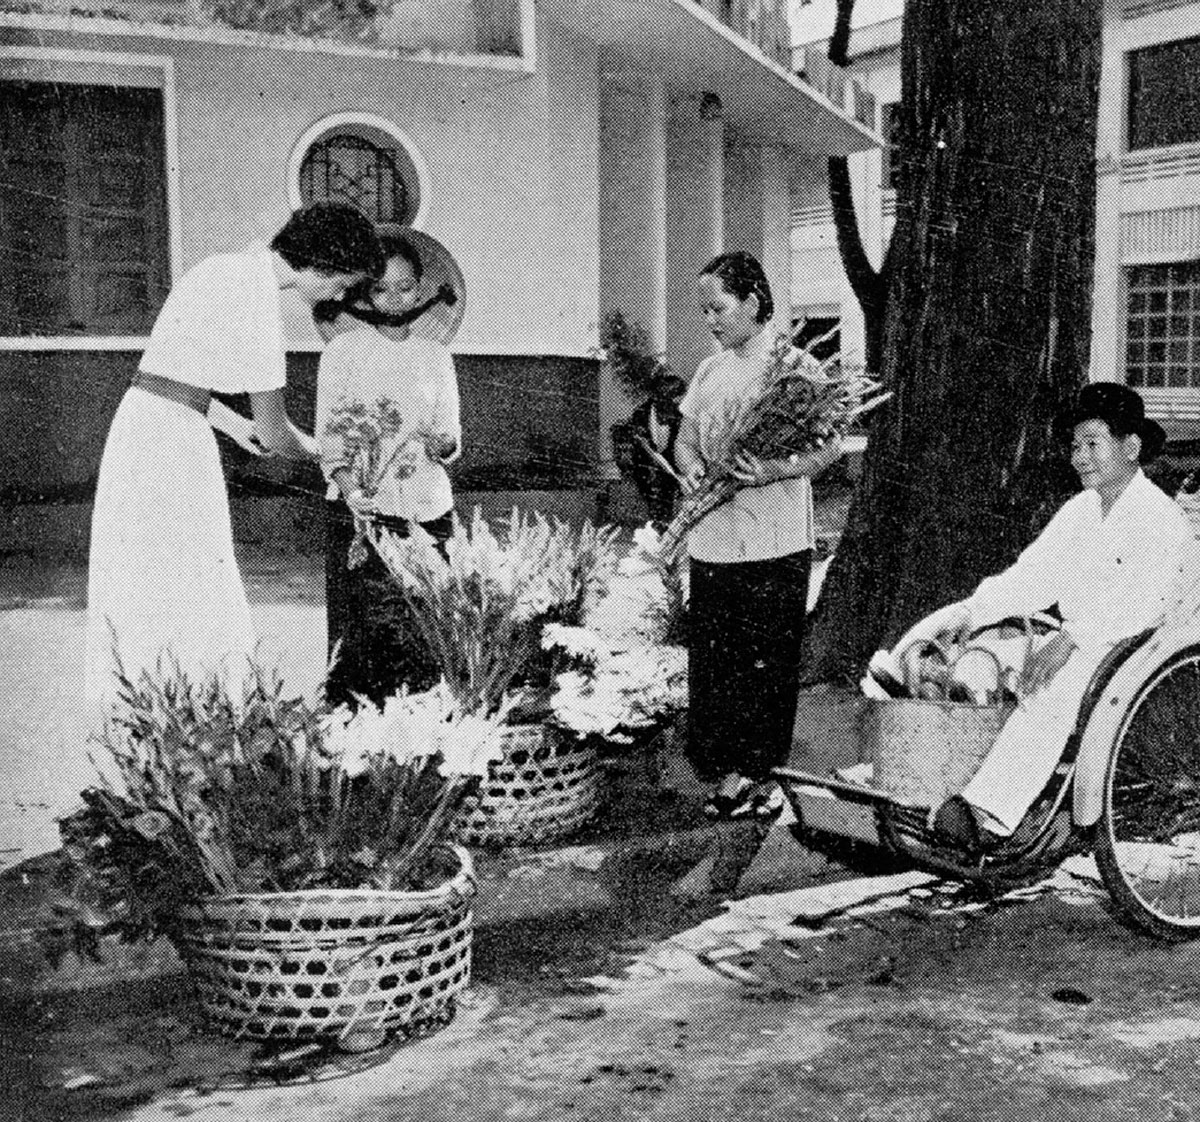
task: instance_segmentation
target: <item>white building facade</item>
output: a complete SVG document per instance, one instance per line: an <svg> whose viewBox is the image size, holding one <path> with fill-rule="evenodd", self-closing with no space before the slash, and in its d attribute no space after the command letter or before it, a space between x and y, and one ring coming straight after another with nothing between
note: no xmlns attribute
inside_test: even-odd
<svg viewBox="0 0 1200 1122"><path fill-rule="evenodd" d="M733 7L676 0L397 0L377 6L335 6L307 1L215 5L207 0L121 0L93 8L76 0L31 0L0 10L0 250L5 259L0 306L0 418L14 439L0 454L6 535L17 538L48 520L20 516L28 504L88 502L107 425L171 281L202 258L271 234L300 202L331 197L355 201L377 220L412 224L447 245L467 278L466 315L453 345L464 398L465 454L458 469L465 489L585 489L613 476L607 432L629 409L597 357L598 323L614 307L641 323L679 371L688 375L707 349L695 306L694 275L709 256L727 247L753 251L768 264L787 323L792 168L811 155L876 148L876 133L759 48L778 36L779 4ZM310 399L320 342L298 304L286 310L292 385ZM86 517L73 530L82 547Z"/></svg>
<svg viewBox="0 0 1200 1122"><path fill-rule="evenodd" d="M1090 378L1125 382L1138 388L1174 438L1200 438L1200 3L1195 0L1105 0L1101 84L1098 110L1095 269ZM894 168L890 150L891 120L900 97L900 46L903 0L857 0L848 71L876 98L876 125L886 142L881 150L851 157L857 214L867 254L878 267L895 222ZM793 315L841 325L843 349L862 353L862 315L840 265L823 165L814 161L793 188ZM811 0L792 9L798 67L806 50L823 51L833 26L835 0Z"/></svg>

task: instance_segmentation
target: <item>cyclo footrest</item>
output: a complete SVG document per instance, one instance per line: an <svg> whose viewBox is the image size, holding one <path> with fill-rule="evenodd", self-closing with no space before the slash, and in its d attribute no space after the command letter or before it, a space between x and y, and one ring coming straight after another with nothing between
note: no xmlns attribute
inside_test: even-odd
<svg viewBox="0 0 1200 1122"><path fill-rule="evenodd" d="M881 845L876 810L893 802L889 793L867 785L849 781L835 776L804 772L789 768L776 768L772 773L784 790L803 828L877 845Z"/></svg>

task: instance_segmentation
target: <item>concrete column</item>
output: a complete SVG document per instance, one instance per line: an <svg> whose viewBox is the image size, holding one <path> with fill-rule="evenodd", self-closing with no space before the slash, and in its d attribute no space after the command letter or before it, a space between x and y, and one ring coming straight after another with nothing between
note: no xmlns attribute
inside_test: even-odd
<svg viewBox="0 0 1200 1122"><path fill-rule="evenodd" d="M669 110L667 156L667 359L681 377L690 378L699 362L713 352L713 343L699 318L695 279L699 271L724 245L724 122L712 113L701 118L698 95L674 97Z"/></svg>
<svg viewBox="0 0 1200 1122"><path fill-rule="evenodd" d="M730 134L726 147L725 199L726 203L726 249L748 251L760 260L769 279L776 306L773 326L784 332L790 328L792 261L790 229L791 189L784 153L779 149L745 143Z"/></svg>
<svg viewBox="0 0 1200 1122"><path fill-rule="evenodd" d="M1096 195L1094 281L1092 299L1092 328L1089 381L1124 381L1123 345L1125 310L1122 300L1122 271L1120 258L1121 230L1119 165L1114 161L1100 163Z"/></svg>
<svg viewBox="0 0 1200 1122"><path fill-rule="evenodd" d="M600 138L600 315L618 310L647 331L652 348L665 352L667 335L667 99L662 80L651 75L628 72L605 73L602 79ZM634 404L613 378L607 366L601 366L599 390L599 463L606 478L616 478L610 435L611 425L627 418Z"/></svg>

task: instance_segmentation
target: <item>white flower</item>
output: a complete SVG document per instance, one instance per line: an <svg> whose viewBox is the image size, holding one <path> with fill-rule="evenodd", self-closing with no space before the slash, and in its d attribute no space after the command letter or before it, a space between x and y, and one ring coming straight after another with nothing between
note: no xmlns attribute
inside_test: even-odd
<svg viewBox="0 0 1200 1122"><path fill-rule="evenodd" d="M544 649L560 649L571 657L594 663L609 648L601 636L589 628L550 623L543 628L541 642Z"/></svg>
<svg viewBox="0 0 1200 1122"><path fill-rule="evenodd" d="M440 742L441 758L439 769L441 775L448 778L455 775L486 777L490 764L502 756L502 728L496 719L466 714L444 729Z"/></svg>
<svg viewBox="0 0 1200 1122"><path fill-rule="evenodd" d="M633 542L636 550L657 557L661 543L661 536L652 523L647 523L633 532Z"/></svg>

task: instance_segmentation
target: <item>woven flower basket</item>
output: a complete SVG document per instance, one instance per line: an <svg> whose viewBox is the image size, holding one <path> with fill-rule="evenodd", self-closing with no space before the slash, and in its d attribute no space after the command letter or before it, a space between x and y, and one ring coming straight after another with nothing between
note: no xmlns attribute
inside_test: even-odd
<svg viewBox="0 0 1200 1122"><path fill-rule="evenodd" d="M468 852L455 846L440 854L449 878L436 888L411 892L337 889L216 897L182 909L173 939L196 984L201 1006L212 1024L225 1034L248 1039L317 1038L340 1040L372 1038L378 1044L395 1030L409 1030L453 1015L455 1000L469 982L473 926L471 903L476 887L473 864Z"/></svg>
<svg viewBox="0 0 1200 1122"><path fill-rule="evenodd" d="M937 807L949 796L961 792L988 753L1011 710L1011 706L992 706L909 699L870 702L863 724L863 757L874 761L874 786L890 793L897 802L918 807Z"/></svg>
<svg viewBox="0 0 1200 1122"><path fill-rule="evenodd" d="M585 825L598 810L600 799L600 770L597 750L591 742L579 740L540 722L510 726L504 730L503 758L493 762L479 792L479 799L459 817L455 836L466 845L522 845L547 843L567 837Z"/></svg>

